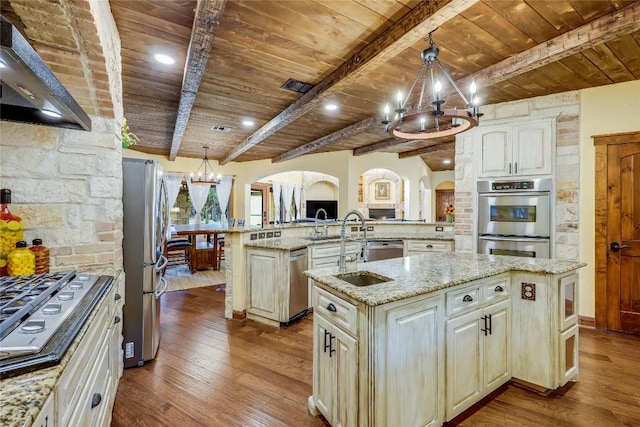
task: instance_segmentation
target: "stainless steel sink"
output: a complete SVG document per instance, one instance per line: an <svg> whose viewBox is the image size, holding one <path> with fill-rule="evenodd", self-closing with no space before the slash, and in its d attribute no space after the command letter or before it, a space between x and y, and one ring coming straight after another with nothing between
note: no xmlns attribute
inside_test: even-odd
<svg viewBox="0 0 640 427"><path fill-rule="evenodd" d="M356 286L368 286L380 283L391 281L392 279L367 271L356 271L336 275L335 277Z"/></svg>

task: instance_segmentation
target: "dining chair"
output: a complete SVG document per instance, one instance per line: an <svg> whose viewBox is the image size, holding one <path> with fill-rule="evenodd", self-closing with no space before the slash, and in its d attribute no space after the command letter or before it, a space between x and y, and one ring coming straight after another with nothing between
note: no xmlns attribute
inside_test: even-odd
<svg viewBox="0 0 640 427"><path fill-rule="evenodd" d="M191 241L187 238L176 238L167 240L165 244L165 256L168 258L167 267L182 265L187 265L192 272L190 255L191 247ZM166 267L162 274L166 273Z"/></svg>

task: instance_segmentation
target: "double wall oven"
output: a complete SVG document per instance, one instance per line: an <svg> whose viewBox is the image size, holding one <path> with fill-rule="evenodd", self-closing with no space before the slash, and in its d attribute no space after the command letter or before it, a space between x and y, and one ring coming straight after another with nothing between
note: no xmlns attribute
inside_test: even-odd
<svg viewBox="0 0 640 427"><path fill-rule="evenodd" d="M483 254L506 255L541 258L550 258L551 253L550 238L551 232L552 178L517 181L478 181L478 252Z"/></svg>

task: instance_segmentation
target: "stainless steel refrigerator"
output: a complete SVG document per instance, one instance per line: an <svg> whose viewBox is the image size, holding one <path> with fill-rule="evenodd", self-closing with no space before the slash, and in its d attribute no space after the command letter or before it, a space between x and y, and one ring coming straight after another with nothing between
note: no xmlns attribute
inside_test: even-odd
<svg viewBox="0 0 640 427"><path fill-rule="evenodd" d="M140 366L155 357L160 339L160 298L168 286L162 273L167 261L163 253L168 224L168 213L166 184L162 174L162 167L157 161L125 158L123 162L123 250L125 281L125 302L123 312L123 333L124 367Z"/></svg>

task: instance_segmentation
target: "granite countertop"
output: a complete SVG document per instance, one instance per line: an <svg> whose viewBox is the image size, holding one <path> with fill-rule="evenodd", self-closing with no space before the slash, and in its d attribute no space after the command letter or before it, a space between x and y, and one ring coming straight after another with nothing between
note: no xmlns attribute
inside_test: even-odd
<svg viewBox="0 0 640 427"><path fill-rule="evenodd" d="M459 253L451 252L438 252L411 256L367 263L347 263L347 273L365 270L377 275L390 278L390 281L368 286L358 287L334 277L339 272L337 267L309 270L305 271L306 275L330 288L369 306L375 306L431 292L507 272L518 271L546 274L562 274L585 266L585 263L567 260L541 259L518 257Z"/></svg>
<svg viewBox="0 0 640 427"><path fill-rule="evenodd" d="M59 364L17 376L0 380L0 425L4 427L24 427L31 426L38 415L42 407L58 382L60 377L90 326L113 286L116 286L114 281L105 291L101 299L96 305L64 355Z"/></svg>
<svg viewBox="0 0 640 427"><path fill-rule="evenodd" d="M325 243L336 243L340 241L340 235L330 235L326 238L318 239L303 237L294 237L272 238L249 241L245 243L245 247L286 250L288 251ZM449 234L435 233L414 233L407 232L400 234L395 233L392 237L386 233L375 233L367 236L367 241L402 240L433 240L454 241L453 235ZM348 236L348 240L353 240L353 236Z"/></svg>

